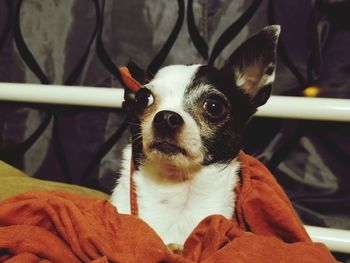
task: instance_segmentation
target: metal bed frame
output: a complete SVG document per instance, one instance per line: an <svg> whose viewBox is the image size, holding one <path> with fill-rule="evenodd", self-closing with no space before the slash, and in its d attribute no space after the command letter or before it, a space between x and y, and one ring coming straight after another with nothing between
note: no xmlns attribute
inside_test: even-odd
<svg viewBox="0 0 350 263"><path fill-rule="evenodd" d="M56 104L94 107L115 108L121 108L123 97L123 89L115 88L106 88L71 86L10 83L0 83L0 100L6 101L35 103ZM350 100L344 99L315 98L272 96L267 104L261 107L256 115L266 117L329 121L350 122ZM305 225L305 227L311 238L315 242L319 242L324 243L331 251L350 254L350 230L345 230Z"/></svg>

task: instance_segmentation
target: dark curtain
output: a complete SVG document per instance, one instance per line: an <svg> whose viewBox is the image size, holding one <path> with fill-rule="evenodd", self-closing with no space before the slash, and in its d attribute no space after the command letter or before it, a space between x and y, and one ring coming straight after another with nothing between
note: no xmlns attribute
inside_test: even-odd
<svg viewBox="0 0 350 263"><path fill-rule="evenodd" d="M273 93L277 95L302 96L305 88L315 86L319 88L321 97L350 98L350 2L345 0L293 1L284 0L278 1L183 0L173 1L129 0L56 0L50 1L30 0L0 0L0 82L34 83L108 87L121 87L116 68L125 65L131 58L150 72L156 72L160 66L177 63L213 63L220 66L236 47L250 35L269 24L282 24L282 31L278 54L278 67ZM23 170L33 177L83 185L109 192L114 186L118 173L121 157L121 150L128 140L123 113L119 110L66 106L10 103L2 101L0 105L0 158L5 161ZM289 195L304 223L316 225L350 229L350 161L350 127L348 123L325 122L255 118L248 127L245 142L245 150L258 158L268 166Z"/></svg>

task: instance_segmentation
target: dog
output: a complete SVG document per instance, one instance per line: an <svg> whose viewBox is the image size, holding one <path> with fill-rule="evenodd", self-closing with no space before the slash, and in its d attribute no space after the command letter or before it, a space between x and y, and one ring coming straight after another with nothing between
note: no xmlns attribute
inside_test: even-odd
<svg viewBox="0 0 350 263"><path fill-rule="evenodd" d="M245 127L259 106L265 104L269 97L275 76L276 49L281 26L275 25L266 27L243 43L225 62L221 69L210 65L173 65L164 67L157 72L152 78L131 62L128 66L131 75L143 85L136 93L126 88L124 106L130 119L132 143L124 149L121 175L111 196L111 203L116 206L119 213L131 214L131 191L135 192L139 217L155 230L165 244L176 244L180 247L184 244L186 239L201 220L210 215L219 214L230 220L234 214L236 196L234 189L239 182L240 164L237 156L242 147L242 138Z"/></svg>

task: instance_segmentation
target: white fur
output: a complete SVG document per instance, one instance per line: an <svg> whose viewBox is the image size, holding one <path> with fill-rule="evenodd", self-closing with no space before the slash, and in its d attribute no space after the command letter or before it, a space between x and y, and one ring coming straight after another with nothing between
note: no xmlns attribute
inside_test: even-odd
<svg viewBox="0 0 350 263"><path fill-rule="evenodd" d="M156 75L154 79L149 83L146 86L152 93L157 106L141 124L142 135L143 139L143 150L147 153L149 158L155 160L159 159L159 155L155 152L150 152L149 147L154 137L152 126L153 119L157 112L165 110L174 111L181 115L185 124L180 134L179 146L187 150L188 155L186 159L179 155L171 161L182 165L185 169L192 168L188 166L196 166L202 162L203 158L201 150L202 144L198 127L196 123L190 115L190 114L183 110L184 104L184 93L198 69L201 65L197 64L188 66L184 65L173 65L162 68Z"/></svg>
<svg viewBox="0 0 350 263"><path fill-rule="evenodd" d="M238 175L239 165L238 161L233 161L230 165L226 166L222 165L212 165L202 168L191 180L177 183L172 183L160 182L143 173L142 169L135 173L134 177L139 213L139 217L151 226L163 240L165 244L175 243L183 245L186 239L199 222L209 215L218 214L222 215L229 219L233 216L235 200L235 195L234 188L238 180ZM111 197L111 201L117 208L119 213L130 214L130 165L131 147L126 147L124 154L125 159L121 177L117 186Z"/></svg>
<svg viewBox="0 0 350 263"><path fill-rule="evenodd" d="M156 97L160 97L161 101L158 110L177 110L181 109L183 104L184 94L186 88L191 81L195 73L201 65L198 64L189 66L183 65L173 65L162 68L156 75L154 79L150 83L146 85L155 95Z"/></svg>
<svg viewBox="0 0 350 263"><path fill-rule="evenodd" d="M154 229L166 244L173 243L182 244L201 220L210 215L219 214L231 219L234 212L235 196L234 189L238 179L239 162L235 160L229 165L217 165L202 166L203 157L202 144L199 128L191 115L184 110L184 92L194 76L200 65L185 66L179 65L166 67L160 70L152 81L145 86L152 92L154 99L154 105L142 120L141 125L141 130L143 141L143 149L146 159L140 164L139 169L134 175L134 180L139 211L139 216ZM179 134L177 144L186 151L187 155L179 154L172 156L165 156L149 147L154 137L152 126L153 119L156 113L163 110L174 111L181 115L185 123ZM116 206L119 213L130 214L130 174L131 146L125 148L123 166L121 176L111 198L111 202ZM201 92L210 88L204 85Z"/></svg>

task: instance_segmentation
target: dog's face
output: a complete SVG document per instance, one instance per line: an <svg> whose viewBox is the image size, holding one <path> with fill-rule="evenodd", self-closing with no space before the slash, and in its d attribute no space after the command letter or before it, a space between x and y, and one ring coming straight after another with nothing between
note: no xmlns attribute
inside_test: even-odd
<svg viewBox="0 0 350 263"><path fill-rule="evenodd" d="M126 94L126 99L132 102L132 113L136 124L134 128L134 143L139 144L139 158L149 161L155 165L162 163L174 168L189 171L207 165L215 163L228 163L236 157L241 147L241 138L245 126L258 107L266 102L269 96L274 75L275 67L275 53L279 29L278 25L266 28L243 44L227 61L221 70L209 65L177 65L164 67L135 94Z"/></svg>

